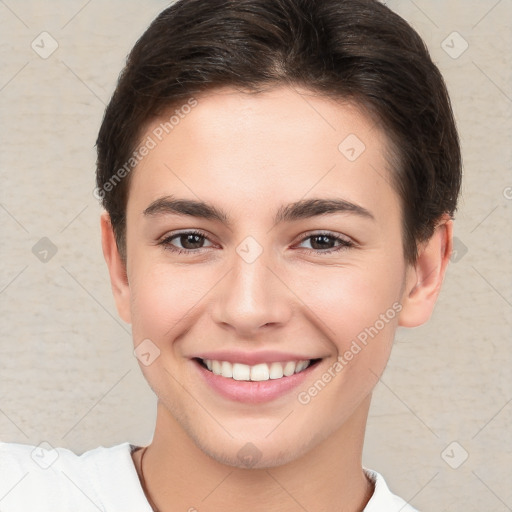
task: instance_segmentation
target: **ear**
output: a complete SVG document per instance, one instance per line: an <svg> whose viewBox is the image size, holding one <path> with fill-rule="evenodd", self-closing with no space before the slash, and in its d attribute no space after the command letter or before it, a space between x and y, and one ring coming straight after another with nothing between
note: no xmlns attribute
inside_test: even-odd
<svg viewBox="0 0 512 512"><path fill-rule="evenodd" d="M117 309L120 316L126 323L131 323L130 304L130 291L125 264L120 256L110 218L109 214L105 212L101 216L102 248L104 257L110 274L111 286Z"/></svg>
<svg viewBox="0 0 512 512"><path fill-rule="evenodd" d="M438 223L431 238L418 247L418 258L415 264L409 266L406 272L405 285L401 303L403 308L400 312L398 325L406 327L415 327L427 322L432 313L441 288L445 273L452 251L453 221L446 213Z"/></svg>

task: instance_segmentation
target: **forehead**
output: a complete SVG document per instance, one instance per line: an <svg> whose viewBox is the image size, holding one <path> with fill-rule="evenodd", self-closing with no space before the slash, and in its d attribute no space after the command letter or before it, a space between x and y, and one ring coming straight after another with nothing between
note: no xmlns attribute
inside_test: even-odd
<svg viewBox="0 0 512 512"><path fill-rule="evenodd" d="M353 103L335 101L311 92L282 86L260 93L243 92L230 88L219 89L197 96L194 108L177 106L149 124L142 138L142 143L151 139L153 147L137 166L133 174L129 200L152 201L162 194L161 187L168 183L169 193L183 192L187 196L213 194L222 191L223 199L240 197L240 204L248 204L258 200L297 200L309 194L327 196L348 194L352 200L371 202L386 194L391 207L395 205L397 198L390 184L387 138L371 118Z"/></svg>

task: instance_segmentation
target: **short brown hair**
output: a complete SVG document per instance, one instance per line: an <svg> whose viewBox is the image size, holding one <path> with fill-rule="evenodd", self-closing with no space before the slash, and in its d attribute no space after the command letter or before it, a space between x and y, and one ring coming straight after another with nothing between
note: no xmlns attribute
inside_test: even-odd
<svg viewBox="0 0 512 512"><path fill-rule="evenodd" d="M388 136L393 152L393 184L401 199L404 255L411 264L417 259L417 243L430 238L437 222L444 213L454 214L461 183L461 160L459 140L446 86L422 39L408 23L380 2L372 0L179 0L158 16L133 47L104 116L97 140L97 192L110 216L120 253L125 257L126 208L131 174L125 171L119 180L119 170L126 167L149 121L172 108L205 91L225 86L232 86L256 92L275 85L299 86L326 97L353 101L378 120Z"/></svg>

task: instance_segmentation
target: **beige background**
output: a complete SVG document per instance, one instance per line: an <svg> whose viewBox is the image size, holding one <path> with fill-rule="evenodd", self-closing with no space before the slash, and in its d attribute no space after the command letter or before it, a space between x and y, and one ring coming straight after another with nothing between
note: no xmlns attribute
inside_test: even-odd
<svg viewBox="0 0 512 512"><path fill-rule="evenodd" d="M132 354L130 329L117 317L100 248L98 216L101 210L93 197L96 132L127 52L155 15L167 5L165 1L0 0L1 73L0 78L0 227L0 440L34 444L44 441L80 452L101 445L107 446L125 441L141 444L150 442L155 416L155 401ZM447 81L461 135L465 166L463 196L455 227L458 253L451 264L439 302L430 324L413 330L399 330L390 364L377 388L369 420L363 463L383 473L392 489L422 511L511 511L512 393L511 359L512 289L511 282L512 132L512 0L447 1L395 0L388 5L408 20L424 38ZM45 60L30 47L45 38L45 51L51 48L48 36L37 36L45 30L58 42L58 49ZM31 249L46 236L58 250L42 262ZM464 43L455 31L470 45L461 56L454 58Z"/></svg>

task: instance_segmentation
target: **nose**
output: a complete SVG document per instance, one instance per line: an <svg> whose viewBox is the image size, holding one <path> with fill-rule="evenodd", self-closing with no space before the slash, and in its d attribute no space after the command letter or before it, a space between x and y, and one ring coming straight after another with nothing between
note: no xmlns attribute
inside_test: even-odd
<svg viewBox="0 0 512 512"><path fill-rule="evenodd" d="M226 329L234 331L237 338L256 338L265 326L265 331L271 326L280 328L287 323L292 316L293 308L292 301L293 295L279 274L279 269L273 261L272 255L264 251L252 262L247 261L238 254L234 255L232 267L217 288L213 304L213 318L216 323Z"/></svg>

